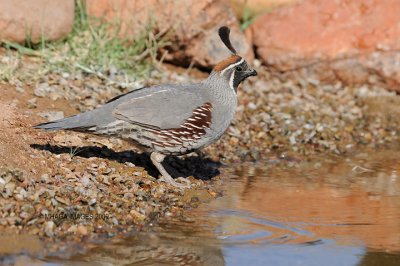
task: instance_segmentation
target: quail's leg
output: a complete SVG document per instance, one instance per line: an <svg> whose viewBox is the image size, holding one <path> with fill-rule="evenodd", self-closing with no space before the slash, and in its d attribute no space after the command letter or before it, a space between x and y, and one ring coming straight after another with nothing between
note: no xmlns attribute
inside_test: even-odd
<svg viewBox="0 0 400 266"><path fill-rule="evenodd" d="M156 152L152 152L150 156L151 160L154 165L158 170L161 174L162 176L163 177L159 179L176 187L183 188L189 188L190 186L190 181L182 178L186 183L186 185L178 183L172 178L161 164L165 157L165 155Z"/></svg>

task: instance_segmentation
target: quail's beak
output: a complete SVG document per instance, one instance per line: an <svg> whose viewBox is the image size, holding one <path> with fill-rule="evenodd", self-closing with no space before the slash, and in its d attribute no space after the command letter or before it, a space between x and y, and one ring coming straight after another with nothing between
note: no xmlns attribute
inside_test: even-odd
<svg viewBox="0 0 400 266"><path fill-rule="evenodd" d="M257 76L257 74L256 70L252 69L248 69L250 70L246 71L246 77L255 76Z"/></svg>
<svg viewBox="0 0 400 266"><path fill-rule="evenodd" d="M251 71L250 69L250 76L257 76L257 74L256 70L252 69Z"/></svg>

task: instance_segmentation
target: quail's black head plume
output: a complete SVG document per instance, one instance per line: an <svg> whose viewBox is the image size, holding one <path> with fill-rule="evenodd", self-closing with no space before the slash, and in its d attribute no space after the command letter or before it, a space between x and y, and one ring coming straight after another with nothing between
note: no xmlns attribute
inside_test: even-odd
<svg viewBox="0 0 400 266"><path fill-rule="evenodd" d="M257 75L256 71L249 66L243 57L238 56L230 41L229 36L230 31L228 27L221 27L218 32L223 43L233 54L216 65L208 78L200 82L185 84L164 84L138 89L116 97L112 99L102 106L90 111L55 121L41 124L35 127L47 130L69 130L102 135L115 136L129 140L138 145L143 150L151 153L151 160L161 174L163 180L175 186L181 187L191 186L177 183L168 173L161 163L167 155L183 155L205 147L219 139L229 126L235 114L237 103L237 97L236 90L239 84L248 77Z"/></svg>
<svg viewBox="0 0 400 266"><path fill-rule="evenodd" d="M229 37L230 33L230 29L228 27L224 26L223 26L219 28L219 35L222 41L225 45L233 54L237 54L237 52L233 46L232 45Z"/></svg>

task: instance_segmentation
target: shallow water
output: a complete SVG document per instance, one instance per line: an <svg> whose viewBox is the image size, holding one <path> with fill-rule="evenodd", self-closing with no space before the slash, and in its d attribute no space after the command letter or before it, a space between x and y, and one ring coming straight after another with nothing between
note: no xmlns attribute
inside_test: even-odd
<svg viewBox="0 0 400 266"><path fill-rule="evenodd" d="M224 195L210 202L201 204L199 208L192 210L185 221L179 220L166 224L162 224L125 239L104 243L86 245L84 249L75 254L55 254L50 257L42 257L38 260L21 257L17 259L23 265L26 261L49 265L218 265L400 265L400 149L374 151L364 150L346 158L317 158L305 160L293 160L286 159L267 162L263 164L238 166L235 170L224 170L224 175L230 175L223 183Z"/></svg>

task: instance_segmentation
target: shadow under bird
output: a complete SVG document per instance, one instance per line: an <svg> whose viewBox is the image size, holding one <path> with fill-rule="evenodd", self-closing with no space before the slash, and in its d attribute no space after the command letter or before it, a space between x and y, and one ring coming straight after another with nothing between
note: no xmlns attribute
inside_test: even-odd
<svg viewBox="0 0 400 266"><path fill-rule="evenodd" d="M55 121L39 124L34 127L50 131L57 130L68 130L108 136L115 136L132 141L144 151L151 153L150 157L152 162L162 175L161 180L177 187L189 187L190 182L184 178L185 184L176 182L168 173L161 164L165 157L169 155L184 155L208 146L219 139L227 129L233 119L237 105L237 88L242 81L251 76L256 76L257 72L248 66L247 62L237 54L229 39L230 29L226 27L220 27L218 33L225 46L231 51L232 55L217 64L207 79L197 83L185 84L163 84L134 90L109 100L106 104L93 110Z"/></svg>

